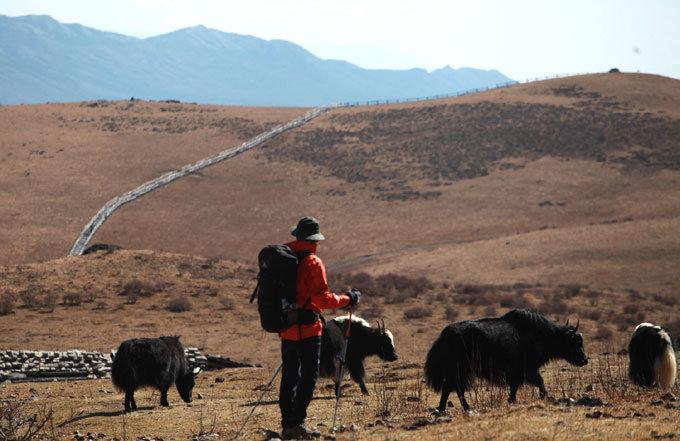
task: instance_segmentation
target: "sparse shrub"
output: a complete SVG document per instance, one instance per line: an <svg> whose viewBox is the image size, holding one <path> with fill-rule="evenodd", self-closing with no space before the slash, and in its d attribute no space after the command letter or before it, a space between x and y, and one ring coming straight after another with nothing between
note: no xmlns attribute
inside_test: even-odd
<svg viewBox="0 0 680 441"><path fill-rule="evenodd" d="M450 306L446 306L444 313L445 317L448 321L455 321L459 315L459 310Z"/></svg>
<svg viewBox="0 0 680 441"><path fill-rule="evenodd" d="M585 291L584 290L583 295L587 298L592 299L596 299L602 296L602 291L599 291L590 289Z"/></svg>
<svg viewBox="0 0 680 441"><path fill-rule="evenodd" d="M45 405L36 412L33 410L22 400L16 399L4 400L0 407L0 434L3 440L14 441L28 441L32 439L47 426L50 427L53 423L53 409L47 410Z"/></svg>
<svg viewBox="0 0 680 441"><path fill-rule="evenodd" d="M6 315L10 314L14 312L14 301L9 295L5 294L1 295L0 296L0 315Z"/></svg>
<svg viewBox="0 0 680 441"><path fill-rule="evenodd" d="M597 330L594 336L592 337L596 340L606 340L612 338L613 334L612 330L610 328L600 325L602 326L598 326Z"/></svg>
<svg viewBox="0 0 680 441"><path fill-rule="evenodd" d="M134 279L134 280L127 282L119 293L119 295L137 298L138 297L149 297L160 291L160 287L149 283Z"/></svg>
<svg viewBox="0 0 680 441"><path fill-rule="evenodd" d="M434 296L434 301L436 301L444 303L449 299L449 294L448 294L444 292L440 292L435 295Z"/></svg>
<svg viewBox="0 0 680 441"><path fill-rule="evenodd" d="M393 304L402 303L409 299L410 297L408 293L404 292L400 292L390 291L388 295L385 296L385 303L388 304Z"/></svg>
<svg viewBox="0 0 680 441"><path fill-rule="evenodd" d="M376 296L384 296L384 291L378 287L374 277L365 272L360 272L355 274L343 273L334 273L328 275L328 279L329 285L333 287L334 291L339 292L344 292L352 288L358 289L364 293L369 293Z"/></svg>
<svg viewBox="0 0 680 441"><path fill-rule="evenodd" d="M108 306L108 304L106 302L102 301L99 302L98 301L94 308L96 310L105 310Z"/></svg>
<svg viewBox="0 0 680 441"><path fill-rule="evenodd" d="M654 300L666 306L672 306L676 305L677 301L676 297L671 296L667 296L656 294L652 295L653 300Z"/></svg>
<svg viewBox="0 0 680 441"><path fill-rule="evenodd" d="M361 316L366 319L373 319L382 318L384 314L384 308L382 304L378 302L374 302L366 304L362 302L361 307Z"/></svg>
<svg viewBox="0 0 680 441"><path fill-rule="evenodd" d="M623 312L626 314L635 314L638 310L638 306L629 304L628 304L623 307Z"/></svg>
<svg viewBox="0 0 680 441"><path fill-rule="evenodd" d="M496 303L497 298L488 291L487 287L481 285L465 284L455 286L457 295L453 297L454 303L474 306L473 305L485 306Z"/></svg>
<svg viewBox="0 0 680 441"><path fill-rule="evenodd" d="M220 302L225 310L233 310L234 308L234 303L232 299L227 297L223 297L220 301Z"/></svg>
<svg viewBox="0 0 680 441"><path fill-rule="evenodd" d="M628 314L615 314L612 318L610 322L616 325L619 331L628 331L633 327L638 324L636 317L632 315Z"/></svg>
<svg viewBox="0 0 680 441"><path fill-rule="evenodd" d="M404 313L404 317L408 319L424 318L432 316L432 312L430 309L420 306L416 306L406 310Z"/></svg>
<svg viewBox="0 0 680 441"><path fill-rule="evenodd" d="M456 291L460 293L468 295L473 294L481 294L485 292L486 288L480 285L466 284L462 284L464 285L456 285Z"/></svg>
<svg viewBox="0 0 680 441"><path fill-rule="evenodd" d="M564 301L556 299L551 299L543 301L538 307L537 311L542 314L547 315L565 315L568 311L568 306Z"/></svg>
<svg viewBox="0 0 680 441"><path fill-rule="evenodd" d="M500 302L500 306L508 308L533 309L534 307L531 301L523 296L515 294L513 295L505 295L501 297Z"/></svg>
<svg viewBox="0 0 680 441"><path fill-rule="evenodd" d="M167 305L167 309L172 312L183 312L191 310L191 304L189 300L185 294L181 294L172 298Z"/></svg>
<svg viewBox="0 0 680 441"><path fill-rule="evenodd" d="M664 326L669 332L677 348L680 343L680 319L676 319L672 321L665 323Z"/></svg>
<svg viewBox="0 0 680 441"><path fill-rule="evenodd" d="M497 312L496 307L493 305L489 305L484 308L484 315L488 317L491 317L496 316Z"/></svg>
<svg viewBox="0 0 680 441"><path fill-rule="evenodd" d="M596 321L600 319L601 317L601 310L599 309L595 309L589 308L580 311L580 315L586 318Z"/></svg>
<svg viewBox="0 0 680 441"><path fill-rule="evenodd" d="M25 290L21 291L19 295L24 306L30 309L41 307L41 303L38 291L34 288L30 288Z"/></svg>
<svg viewBox="0 0 680 441"><path fill-rule="evenodd" d="M65 293L62 298L65 305L72 306L76 306L80 305L83 301L84 297L82 293L78 292L71 292L69 293Z"/></svg>
<svg viewBox="0 0 680 441"><path fill-rule="evenodd" d="M568 284L566 285L561 285L563 296L568 299L576 296L580 294L582 289L582 288L586 288L582 285L576 284Z"/></svg>
<svg viewBox="0 0 680 441"><path fill-rule="evenodd" d="M416 279L391 273L387 273L376 278L376 282L378 289L383 289L387 292L398 292L409 297L415 298L420 294L426 291L434 288L433 283L424 277Z"/></svg>
<svg viewBox="0 0 680 441"><path fill-rule="evenodd" d="M57 302L58 302L58 298L57 294L52 292L48 292L43 299L43 304L42 306L46 308L49 312L53 312L56 308Z"/></svg>

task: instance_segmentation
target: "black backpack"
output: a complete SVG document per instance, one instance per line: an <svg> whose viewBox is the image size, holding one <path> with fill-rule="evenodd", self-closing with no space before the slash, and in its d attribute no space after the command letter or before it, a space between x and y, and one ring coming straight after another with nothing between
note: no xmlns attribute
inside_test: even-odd
<svg viewBox="0 0 680 441"><path fill-rule="evenodd" d="M305 310L310 298L300 307L296 303L296 279L298 262L313 253L309 251L294 253L287 245L268 245L259 252L258 256L259 272L257 277L258 283L251 297L251 304L257 296L259 314L262 327L267 332L278 333L294 325L313 323L320 318L316 311Z"/></svg>

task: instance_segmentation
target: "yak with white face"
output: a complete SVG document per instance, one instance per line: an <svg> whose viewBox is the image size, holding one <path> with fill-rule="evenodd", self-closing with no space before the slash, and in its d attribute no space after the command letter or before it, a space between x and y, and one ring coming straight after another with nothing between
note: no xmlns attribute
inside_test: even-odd
<svg viewBox="0 0 680 441"><path fill-rule="evenodd" d="M368 322L356 316L352 316L350 331L345 361L346 370L348 370L352 379L358 383L363 394L369 394L364 381L365 377L365 357L375 355L387 362L396 361L398 357L395 348L393 334L385 328L384 323L378 323L378 328L372 328ZM325 322L322 337L320 372L321 376L334 378L336 394L340 393L338 379L340 371L342 353L349 316L341 316Z"/></svg>

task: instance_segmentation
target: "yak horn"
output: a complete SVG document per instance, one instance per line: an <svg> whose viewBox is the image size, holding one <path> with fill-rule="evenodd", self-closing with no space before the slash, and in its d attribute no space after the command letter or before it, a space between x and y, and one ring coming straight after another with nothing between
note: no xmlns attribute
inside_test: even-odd
<svg viewBox="0 0 680 441"><path fill-rule="evenodd" d="M381 318L382 326L381 330L384 332L385 330L384 319Z"/></svg>
<svg viewBox="0 0 680 441"><path fill-rule="evenodd" d="M577 324L575 328L575 332L576 330L577 332L580 324L580 320L577 320Z"/></svg>

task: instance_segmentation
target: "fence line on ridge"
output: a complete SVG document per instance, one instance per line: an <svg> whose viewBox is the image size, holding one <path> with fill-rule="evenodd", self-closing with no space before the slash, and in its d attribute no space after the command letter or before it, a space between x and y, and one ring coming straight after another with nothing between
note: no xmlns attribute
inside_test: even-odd
<svg viewBox="0 0 680 441"><path fill-rule="evenodd" d="M497 83L495 87L474 88L450 94L433 95L427 97L356 102L342 102L316 108L297 118L285 124L280 125L269 131L261 134L235 148L229 149L187 165L178 170L173 170L145 183L130 191L107 202L88 223L77 238L68 256L82 255L96 232L118 208L178 179L247 151L283 132L303 125L320 115L337 108L373 105L381 105L430 100L455 97L521 84L519 81L510 81L502 83ZM525 83L582 74L565 74L523 81Z"/></svg>

